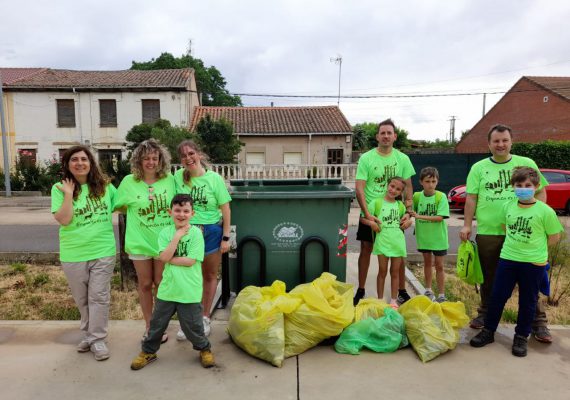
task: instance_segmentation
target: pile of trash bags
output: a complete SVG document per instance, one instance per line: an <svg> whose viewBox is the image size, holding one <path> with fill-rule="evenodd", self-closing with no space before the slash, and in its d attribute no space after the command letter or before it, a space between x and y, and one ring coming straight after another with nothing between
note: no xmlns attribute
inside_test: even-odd
<svg viewBox="0 0 570 400"><path fill-rule="evenodd" d="M377 352L393 352L410 344L424 363L454 348L460 340L458 330L467 324L468 320L463 303L453 302L435 303L425 296L416 296L404 304L396 311L383 301L376 299L362 299L355 309L353 305L353 285L337 281L335 276L326 272L310 283L302 284L287 293L285 283L278 281L267 287L248 286L239 293L232 308L228 328L228 332L235 344L251 355L281 368L284 359L301 353L332 337L340 336L335 344L335 350L340 353L357 355L364 348Z"/></svg>

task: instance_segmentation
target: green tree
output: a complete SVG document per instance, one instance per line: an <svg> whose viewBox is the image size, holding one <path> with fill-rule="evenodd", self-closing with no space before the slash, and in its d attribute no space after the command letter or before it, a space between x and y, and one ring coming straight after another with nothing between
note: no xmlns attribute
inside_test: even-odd
<svg viewBox="0 0 570 400"><path fill-rule="evenodd" d="M242 102L240 97L231 95L226 88L227 83L225 79L217 68L213 66L206 67L201 59L195 58L188 54L179 57L175 57L170 53L164 52L157 59L153 58L149 61L145 62L140 62L132 61L131 70L181 69L190 67L194 69L197 88L198 92L202 94L202 105L207 106L242 106Z"/></svg>
<svg viewBox="0 0 570 400"><path fill-rule="evenodd" d="M243 143L239 141L233 133L233 126L231 122L223 118L215 120L208 114L197 123L195 134L197 142L201 148L209 157L211 162L223 164L236 162L236 158L240 151Z"/></svg>
<svg viewBox="0 0 570 400"><path fill-rule="evenodd" d="M368 122L353 125L353 132L360 137L354 140L353 146L356 146L356 141L359 140L358 144L364 146L357 150L366 150L377 147L378 143L376 139L376 135L378 132L378 123ZM394 143L394 147L399 149L408 148L410 147L410 141L408 138L409 133L404 128L396 127L395 133L397 134L397 138Z"/></svg>
<svg viewBox="0 0 570 400"><path fill-rule="evenodd" d="M173 163L179 163L180 161L177 150L177 146L181 141L194 138L190 131L183 127L176 126L172 126L168 120L159 119L159 120L152 124L146 124L144 123L133 126L128 132L126 136L126 140L131 143L126 147L131 151L135 149L141 142L150 138L154 138L167 147L171 155Z"/></svg>

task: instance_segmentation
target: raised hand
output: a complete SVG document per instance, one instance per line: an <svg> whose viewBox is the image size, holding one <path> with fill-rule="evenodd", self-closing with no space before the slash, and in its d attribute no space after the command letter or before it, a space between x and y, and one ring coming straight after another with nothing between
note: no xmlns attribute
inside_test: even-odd
<svg viewBox="0 0 570 400"><path fill-rule="evenodd" d="M68 194L73 195L75 184L72 179L67 178L67 179L62 180L62 184L56 184L56 186L59 190L65 194Z"/></svg>

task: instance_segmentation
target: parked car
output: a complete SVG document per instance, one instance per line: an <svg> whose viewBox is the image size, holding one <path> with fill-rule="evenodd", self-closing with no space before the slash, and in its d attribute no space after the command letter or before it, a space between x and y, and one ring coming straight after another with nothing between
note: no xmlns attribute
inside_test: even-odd
<svg viewBox="0 0 570 400"><path fill-rule="evenodd" d="M550 184L546 187L547 199L547 204L558 212L565 212L570 214L570 171L551 169L540 169L541 172ZM466 192L466 185L460 185L451 189L448 194L448 200L450 208L451 209L463 211L465 206Z"/></svg>

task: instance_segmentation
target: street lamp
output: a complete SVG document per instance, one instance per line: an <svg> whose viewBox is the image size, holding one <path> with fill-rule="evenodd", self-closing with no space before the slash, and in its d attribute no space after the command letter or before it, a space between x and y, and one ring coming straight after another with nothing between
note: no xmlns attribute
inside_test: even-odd
<svg viewBox="0 0 570 400"><path fill-rule="evenodd" d="M340 102L340 94L341 78L342 58L342 57L339 53L336 57L332 57L330 58L330 62L334 62L334 63L339 65L339 74L338 89L338 93L337 106L339 106Z"/></svg>

